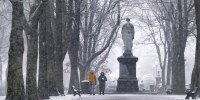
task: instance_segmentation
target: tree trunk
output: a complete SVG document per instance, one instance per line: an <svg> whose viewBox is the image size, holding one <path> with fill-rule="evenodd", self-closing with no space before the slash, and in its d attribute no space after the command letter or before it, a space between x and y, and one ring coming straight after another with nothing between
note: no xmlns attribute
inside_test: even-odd
<svg viewBox="0 0 200 100"><path fill-rule="evenodd" d="M67 17L65 16L64 15L64 11L66 10L65 5L62 5L66 3L65 2L64 0L57 0L56 3L56 64L58 68L57 76L58 76L57 82L58 84L58 89L59 93L63 95L64 94L63 75L63 63L66 53L67 46L65 45L68 45L67 40L67 33L64 31L66 27L65 28L66 22L63 17Z"/></svg>
<svg viewBox="0 0 200 100"><path fill-rule="evenodd" d="M166 85L169 86L171 85L171 74L172 70L171 72L172 68L172 55L171 50L169 50L170 49L168 45L168 57L167 68L167 81Z"/></svg>
<svg viewBox="0 0 200 100"><path fill-rule="evenodd" d="M55 81L54 74L56 73L53 73L54 69L54 58L53 56L54 52L53 42L51 26L48 25L51 25L50 10L50 4L49 0L45 1L44 2L44 12L41 14L39 22L39 77L38 90L40 99L49 99L49 93L48 95L49 90L49 86L51 88L56 86L50 86L48 85L52 84L54 83L50 83ZM50 50L51 49L53 50ZM54 75L51 75L52 74ZM48 82L49 81L51 82Z"/></svg>
<svg viewBox="0 0 200 100"><path fill-rule="evenodd" d="M88 28L88 16L89 18L88 14L89 16L88 12L89 14L88 9L88 0L85 0L85 15L84 19L85 17L84 24L85 22L84 26L83 39L84 39L83 46L83 56L81 57L84 64L87 60L88 48L88 39L89 35ZM82 82L82 79L81 80Z"/></svg>
<svg viewBox="0 0 200 100"><path fill-rule="evenodd" d="M61 48L63 49L62 52L63 52L62 55L62 66L63 66L63 62L68 51L69 43L70 32L69 31L70 29L68 27L70 18L69 20L69 16L71 16L67 13L70 13L67 11L69 11L67 6L66 5L66 4L69 5L67 1L66 0L62 0L61 4L62 2L62 7L63 15L62 13L63 19L62 23L63 27L62 40L63 47ZM60 91L61 94L62 92L61 93L62 90L64 95L64 89L63 80L64 79L60 80L61 85L58 85L61 87L59 91ZM59 78L60 76L63 77L63 73L60 73L62 74L58 74L60 75ZM63 67L62 67L61 71L64 72L63 69Z"/></svg>
<svg viewBox="0 0 200 100"><path fill-rule="evenodd" d="M164 94L165 86L165 68L163 68L161 69L162 73L161 72L162 75L162 91Z"/></svg>
<svg viewBox="0 0 200 100"><path fill-rule="evenodd" d="M174 56L173 60L172 75L172 83L173 93L176 94L184 94L185 92L185 65L184 50L185 52L184 41L183 24L183 20L182 11L183 13L182 6L182 0L178 0L177 7L178 5L178 13L179 11L178 20L179 24L178 31L173 33L175 33L175 34L173 38L174 38L173 42L174 44L173 49L174 53L173 58Z"/></svg>
<svg viewBox="0 0 200 100"><path fill-rule="evenodd" d="M46 29L46 44L47 60L46 58L47 62L47 68L48 84L48 92L50 96L58 96L57 87L57 79L60 77L57 77L57 69L55 63L55 48L53 35L53 31L51 25L52 25L51 14L51 4L50 0L47 0L47 4L44 14L45 12L46 18L46 23L45 21L46 27L45 25ZM51 26L48 26L49 25Z"/></svg>
<svg viewBox="0 0 200 100"><path fill-rule="evenodd" d="M2 96L4 91L3 88L3 84L2 75L3 77L2 68L3 70L2 65L2 59L1 61L2 58L0 56L0 85L1 83L0 89L1 89L0 93ZM0 51L1 51L1 50L0 49Z"/></svg>
<svg viewBox="0 0 200 100"><path fill-rule="evenodd" d="M50 3L50 9L51 19L51 23L49 20L50 26L48 27L51 27L51 32L49 32L50 34L48 36L49 40L48 41L52 40L51 41L50 43L53 43L51 48L51 44L48 44L47 48L53 49L50 52L48 49L49 53L48 56L55 57L50 59L47 56L48 60L47 61L49 60L53 62L50 63L53 64L49 66L49 64L47 64L48 68L48 84L49 84L48 86L49 96L57 96L59 95L58 90L58 85L57 87L58 81L57 82L58 77L57 75L58 67L55 65L57 65L56 60L56 50L55 52L56 47L55 49L56 43L56 23L55 25L56 21L54 13L55 15L55 7L54 3L55 5L55 0L51 0L49 1ZM49 54L52 53L51 55ZM53 34L53 38L52 36ZM55 51L52 51L53 50Z"/></svg>
<svg viewBox="0 0 200 100"><path fill-rule="evenodd" d="M62 0L61 5L62 3L62 11L63 15L62 13L63 18L62 23L63 27L62 38L62 43L63 45L62 50L63 48L62 52L63 50L63 55L62 56L64 61L64 59L68 50L69 44L69 31L68 27L69 23L69 20L71 21L73 20L70 20L69 17L70 16L68 10L69 12L68 8L69 9L66 5L67 3L69 5L67 1L63 0ZM63 72L63 69L62 70ZM62 75L63 77L63 74Z"/></svg>
<svg viewBox="0 0 200 100"><path fill-rule="evenodd" d="M200 73L199 75L200 69L200 1L198 0L194 0L195 7L196 19L197 31L196 46L195 59L195 63L192 74L191 81L191 88L198 87L200 87L200 76L199 78Z"/></svg>
<svg viewBox="0 0 200 100"><path fill-rule="evenodd" d="M58 96L57 87L57 85L56 85L58 77L57 76L57 68L56 68L57 66L55 64L55 49L53 34L52 27L47 25L51 25L52 24L51 20L50 7L50 1L48 1L48 4L46 10L48 12L45 12L47 16L46 17L46 33L47 31L46 36L46 44L47 60L46 58L47 62L47 69L48 73L47 71L48 75L47 73L48 77L48 91L50 96Z"/></svg>
<svg viewBox="0 0 200 100"><path fill-rule="evenodd" d="M37 88L37 73L36 75L37 71L37 66L38 50L38 19L36 20L32 20L32 24L31 25L29 30L28 28L27 34L26 32L28 45L27 62L27 75L26 79L27 77L26 88L26 96L28 100L39 100ZM39 3L35 4L31 7L30 15L32 15L36 9L37 7L38 9L38 4Z"/></svg>
<svg viewBox="0 0 200 100"><path fill-rule="evenodd" d="M169 31L171 31L171 27L170 22L169 20L165 20L166 26L165 34L165 38L167 42L167 47L168 51L167 49L168 54L167 57L168 55L167 59L168 57L167 62L167 78L166 82L167 80L166 84L167 86L171 86L171 82L172 70L172 57L173 59L172 55L173 56L172 52L173 54L172 49L172 41L171 37L170 37L172 33ZM173 9L172 6L171 9Z"/></svg>
<svg viewBox="0 0 200 100"><path fill-rule="evenodd" d="M33 28L34 31L29 35L28 36L28 40L27 38L28 43L28 47L27 62L27 84L26 88L27 92L27 99L30 100L38 100L37 97L38 99L37 90L36 78L37 66L37 60L38 56L37 58L38 50L38 31L37 33L38 26L37 26Z"/></svg>
<svg viewBox="0 0 200 100"><path fill-rule="evenodd" d="M8 70L7 83L8 83L6 100L26 100L25 95L24 85L22 68L23 54L24 50L23 35L23 19L22 19L24 14L23 10L23 2L22 2L19 0L14 0L16 1L11 0L10 1L12 4L12 10L13 8L12 15L12 23L10 39L9 57L8 64Z"/></svg>
<svg viewBox="0 0 200 100"><path fill-rule="evenodd" d="M79 40L80 26L79 28L80 22L80 10L81 0L75 0L75 13L74 18L75 16L74 27L74 32L69 35L71 35L70 39L69 50L69 56L71 64L71 71L70 82L69 89L68 93L73 93L72 86L74 85L75 87L79 87L79 83L78 70L78 56Z"/></svg>

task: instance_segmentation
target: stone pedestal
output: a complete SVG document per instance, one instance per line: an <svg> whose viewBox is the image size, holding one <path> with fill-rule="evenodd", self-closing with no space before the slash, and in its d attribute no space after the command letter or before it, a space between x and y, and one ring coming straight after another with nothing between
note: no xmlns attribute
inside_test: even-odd
<svg viewBox="0 0 200 100"><path fill-rule="evenodd" d="M139 90L138 85L138 81L136 77L136 63L138 60L138 58L133 56L120 56L122 57L118 57L118 60L120 64L119 75L120 73L117 85L117 92L138 92Z"/></svg>

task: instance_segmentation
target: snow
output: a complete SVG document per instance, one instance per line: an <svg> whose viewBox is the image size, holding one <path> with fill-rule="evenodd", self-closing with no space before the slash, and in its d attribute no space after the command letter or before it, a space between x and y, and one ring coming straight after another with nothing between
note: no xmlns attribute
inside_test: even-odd
<svg viewBox="0 0 200 100"><path fill-rule="evenodd" d="M84 95L86 94L82 95L82 97L75 96L75 97L72 95L67 95L63 97L51 97L51 100L185 100L184 97L185 99L185 95L158 95L142 94L109 94L101 95L97 94L93 96L94 95ZM200 99L196 99L196 100L200 100Z"/></svg>
<svg viewBox="0 0 200 100"><path fill-rule="evenodd" d="M185 100L185 95L158 95L142 94L112 94L98 95L100 94L92 95L84 94L80 97L78 96L69 95L63 96L54 96L50 97L51 99L49 100ZM0 100L5 100L5 96L0 96ZM200 100L200 98L199 98L195 100ZM192 100L191 97L190 100Z"/></svg>
<svg viewBox="0 0 200 100"><path fill-rule="evenodd" d="M80 81L83 82L90 82L87 80L82 80L84 81Z"/></svg>
<svg viewBox="0 0 200 100"><path fill-rule="evenodd" d="M0 100L5 100L5 96L0 96Z"/></svg>

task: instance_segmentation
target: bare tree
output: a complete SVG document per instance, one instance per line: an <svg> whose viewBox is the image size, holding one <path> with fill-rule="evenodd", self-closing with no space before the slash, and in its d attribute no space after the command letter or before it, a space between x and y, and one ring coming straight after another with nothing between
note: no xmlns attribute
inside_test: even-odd
<svg viewBox="0 0 200 100"><path fill-rule="evenodd" d="M115 1L109 0L102 1L96 0L90 0L92 1L85 0L83 4L84 6L83 5L84 10L82 18L83 19L81 23L81 38L79 51L80 73L80 79L82 80L86 79L86 75L88 71L91 67L95 67L97 71L100 66L106 59L103 59L107 57L111 49L107 49L115 42L110 42L115 38L117 31L119 25L118 20L116 22L117 13L116 6L119 2L120 0ZM109 34L109 30L113 30L110 32ZM101 55L102 57L99 56Z"/></svg>
<svg viewBox="0 0 200 100"><path fill-rule="evenodd" d="M41 2L35 1L31 8L30 15L31 16L29 20L30 20L31 23L29 24L24 15L24 29L27 36L28 46L27 63L27 74L26 91L26 95L27 99L32 100L39 100L37 89L37 71L37 67L38 49L38 26L39 16L42 11L40 3Z"/></svg>
<svg viewBox="0 0 200 100"><path fill-rule="evenodd" d="M194 0L195 7L196 17L197 32L196 45L195 61L195 63L192 74L191 81L191 88L198 87L199 87L199 76L200 74L199 75L200 70L199 72L200 66L199 62L200 58L200 52L199 54L200 50L200 22L199 24L200 20L200 1L196 0Z"/></svg>
<svg viewBox="0 0 200 100"><path fill-rule="evenodd" d="M22 67L23 52L24 52L23 38L22 33L23 35L23 18L22 20L24 13L23 4L24 3L19 0L10 0L10 1L12 4L12 10L13 8L12 15L12 25L10 39L9 57L8 66L8 75L7 80L8 84L6 100L26 100L24 86Z"/></svg>
<svg viewBox="0 0 200 100"><path fill-rule="evenodd" d="M52 76L48 73L53 73L55 67L54 62L54 41L52 41L53 39L52 27L51 27L47 25L51 25L50 2L49 0L44 0L43 3L46 6L43 6L44 12L40 15L39 24L39 79L38 83L39 97L42 99L49 99L49 81L53 81L54 76Z"/></svg>
<svg viewBox="0 0 200 100"><path fill-rule="evenodd" d="M173 44L172 49L173 53L172 68L172 84L173 92L176 94L183 94L185 89L185 59L184 54L187 40L188 34L189 36L187 29L188 31L188 22L187 22L189 17L186 14L184 18L182 13L187 12L192 10L188 9L190 10L185 9L186 11L183 10L183 5L182 7L183 3L182 0L178 0L177 5L178 16L176 21L172 21L175 22L174 24L172 37ZM187 5L184 5L185 6L187 7ZM177 24L175 24L175 23L179 23ZM186 2L188 1L183 1Z"/></svg>
<svg viewBox="0 0 200 100"><path fill-rule="evenodd" d="M141 9L145 12L144 10L148 10L148 12L149 12L147 17L141 19L141 21L146 23L148 28L149 27L150 27L148 33L152 33L146 36L149 36L144 40L152 40L152 44L154 44L155 45L161 70L162 70L162 85L165 86L165 69L167 66L167 84L169 85L171 84L170 79L171 81L171 72L172 70L174 74L172 75L174 84L172 88L174 88L172 92L179 94L184 92L185 73L184 68L184 60L185 62L184 56L185 46L186 48L187 37L189 36L192 24L191 21L194 19L190 16L188 16L192 11L193 5L192 1L184 0L183 2L179 2L167 0L163 1L164 0L147 0L148 3L146 3L150 6L150 10L146 5L145 7L147 8L142 7ZM179 84L180 81L180 87L176 86L174 86ZM145 3L140 3L138 4L142 5ZM177 71L181 71L181 73L178 73ZM144 13L140 14L144 16ZM179 78L180 79L176 79L174 78ZM175 68L179 69L175 70Z"/></svg>
<svg viewBox="0 0 200 100"><path fill-rule="evenodd" d="M77 87L79 87L79 83L78 68L78 54L79 42L80 26L79 27L80 23L80 18L81 14L80 12L81 2L83 1L79 0L74 0L75 7L73 8L75 8L74 13L74 24L73 31L70 35L69 53L69 56L71 64L71 69L70 82L69 89L68 93L73 93L72 85L73 87L73 85ZM73 2L68 3L71 4L73 4ZM68 9L71 10L73 9Z"/></svg>
<svg viewBox="0 0 200 100"><path fill-rule="evenodd" d="M55 36L57 37L55 37L56 43L55 47L56 49L56 66L58 67L57 76L58 77L57 82L58 82L57 87L58 87L59 93L64 94L63 75L63 63L66 53L68 49L68 35L69 37L67 30L67 20L66 20L69 15L67 15L67 11L66 4L65 0L56 0L56 32Z"/></svg>
<svg viewBox="0 0 200 100"><path fill-rule="evenodd" d="M182 0L178 0L177 2L167 2L167 4L162 0L158 1L161 3L168 17L167 18L167 24L169 30L169 26L171 26L170 31L171 29L170 35L167 35L171 38L168 38L168 51L170 51L170 55L168 57L168 70L169 68L168 75L166 76L170 76L170 70L172 67L172 83L173 93L177 94L181 94L184 93L185 85L185 59L184 55L187 39L189 35L189 27L190 25L189 20L190 18L189 13L191 13L193 7L193 3L191 1L185 0L182 3ZM170 83L169 81L168 84ZM167 5L169 6L166 6ZM175 6L176 5L178 6ZM169 66L170 65L172 66Z"/></svg>
<svg viewBox="0 0 200 100"><path fill-rule="evenodd" d="M167 31L166 28L165 20L165 15L161 8L158 6L161 4L155 3L151 3L148 5L150 9L149 12L141 16L140 17L140 21L144 23L146 25L140 27L144 29L148 29L144 31L147 33L147 37L149 41L145 41L147 42L154 45L156 50L157 55L159 64L161 70L162 78L162 91L160 92L163 92L165 87L165 80L166 74L165 72L167 64L167 58L168 52L167 41L167 37L165 35ZM152 0L151 2L153 2ZM142 11L142 8L141 9Z"/></svg>
<svg viewBox="0 0 200 100"><path fill-rule="evenodd" d="M45 10L46 5L44 3L37 0L35 0L32 6L31 7L30 12L30 16L29 21L26 20L25 15L23 16L24 20L24 29L27 36L28 46L27 63L27 77L26 84L27 82L26 89L27 99L33 100L37 100L39 99L38 95L37 86L37 67L38 49L38 25L40 17L40 16Z"/></svg>

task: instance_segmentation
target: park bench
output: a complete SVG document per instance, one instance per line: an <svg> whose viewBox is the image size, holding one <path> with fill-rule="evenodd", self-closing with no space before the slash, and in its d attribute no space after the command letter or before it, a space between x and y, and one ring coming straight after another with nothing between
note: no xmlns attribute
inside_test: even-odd
<svg viewBox="0 0 200 100"><path fill-rule="evenodd" d="M82 90L74 88L76 87L74 86L72 86L73 90L73 94L74 96L79 95L80 98L81 96L81 94Z"/></svg>
<svg viewBox="0 0 200 100"><path fill-rule="evenodd" d="M195 89L189 89L186 91L186 95L185 99L190 99L188 98L192 97L192 99L196 99L197 94L199 89L198 88L198 87L193 88Z"/></svg>

